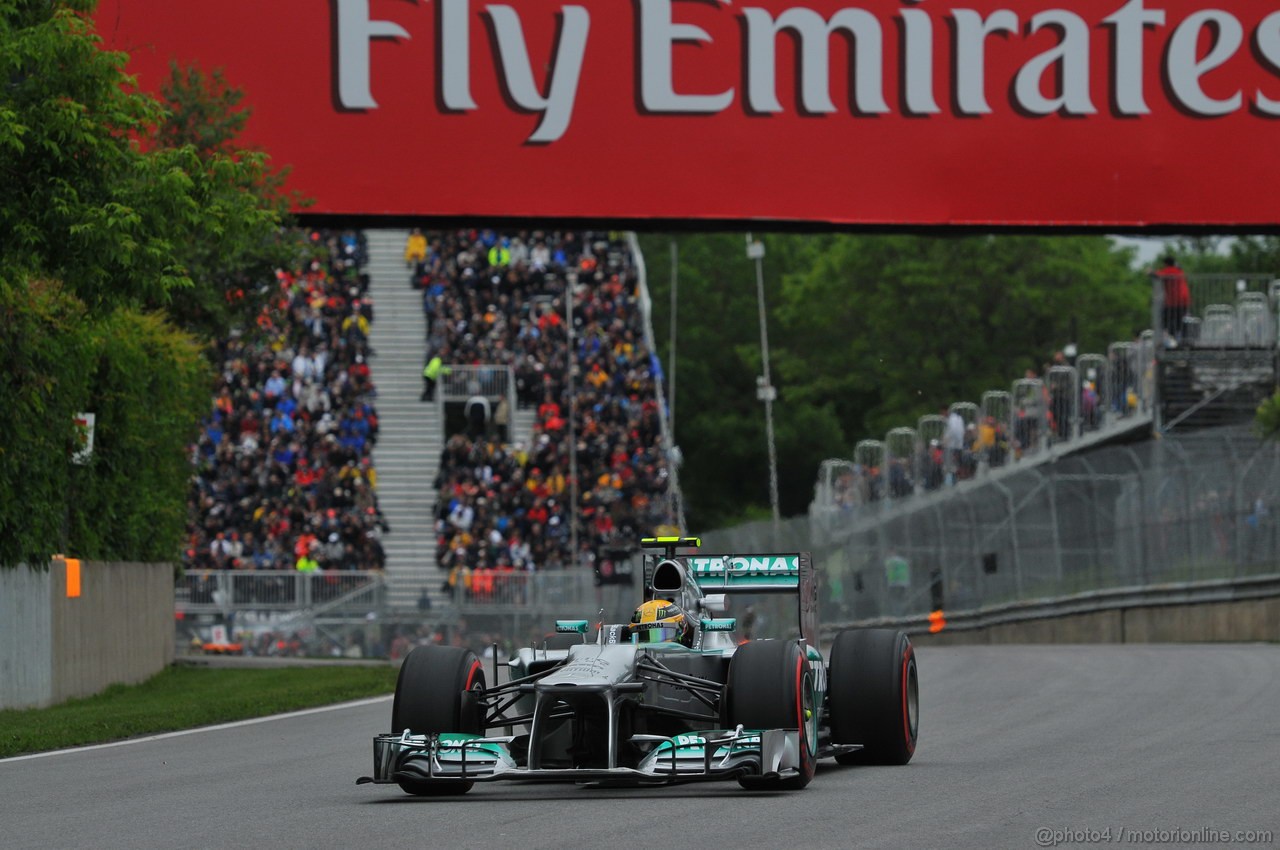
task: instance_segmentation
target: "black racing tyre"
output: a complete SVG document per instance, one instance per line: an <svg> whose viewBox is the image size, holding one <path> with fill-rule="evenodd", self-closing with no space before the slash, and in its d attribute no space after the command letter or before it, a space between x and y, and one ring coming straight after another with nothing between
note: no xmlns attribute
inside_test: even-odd
<svg viewBox="0 0 1280 850"><path fill-rule="evenodd" d="M912 644L904 632L891 629L853 629L840 632L832 645L828 687L828 701L832 742L838 744L862 744L863 750L836 756L840 764L905 765L911 760L917 745L919 711L917 666Z"/></svg>
<svg viewBox="0 0 1280 850"><path fill-rule="evenodd" d="M797 642L782 640L758 640L741 645L732 657L724 693L724 718L728 727L733 728L740 724L747 729L797 729L801 730L799 776L782 779L767 779L757 776L739 777L739 784L748 789L799 790L808 785L816 770L816 727L813 671L804 651Z"/></svg>
<svg viewBox="0 0 1280 850"><path fill-rule="evenodd" d="M474 706L474 700L464 701L465 692L483 692L486 685L483 667L473 651L459 647L423 646L413 649L405 659L399 673L392 710L392 732L398 735L407 729L414 734L429 734L445 732L484 734L483 717ZM399 780L398 784L407 793L420 796L446 796L466 793L474 784L469 781L426 781Z"/></svg>

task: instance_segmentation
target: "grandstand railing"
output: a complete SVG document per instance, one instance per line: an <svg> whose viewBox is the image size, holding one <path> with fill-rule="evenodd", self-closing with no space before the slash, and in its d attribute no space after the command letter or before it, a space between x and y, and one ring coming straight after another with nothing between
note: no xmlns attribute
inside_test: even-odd
<svg viewBox="0 0 1280 850"><path fill-rule="evenodd" d="M1277 318L1280 313L1280 283L1274 275L1233 273L1215 274L1186 274L1191 299L1182 329L1170 328L1170 333L1179 338L1179 345L1195 349L1234 348L1268 348L1274 346L1277 338ZM1153 300L1157 313L1163 304L1163 288L1160 276L1153 275Z"/></svg>
<svg viewBox="0 0 1280 850"><path fill-rule="evenodd" d="M290 612L321 609L338 615L349 613L363 614L381 607L385 600L385 578L381 571L319 571L309 572L242 570L189 571L175 582L175 611L185 614L229 614L246 611L267 611Z"/></svg>
<svg viewBox="0 0 1280 850"><path fill-rule="evenodd" d="M514 412L517 404L514 370L509 365L491 364L475 365L451 365L448 371L441 375L436 392L438 403L442 405L446 402L464 402L478 394L493 400L506 397L510 411Z"/></svg>
<svg viewBox="0 0 1280 850"><path fill-rule="evenodd" d="M660 408L660 424L669 477L667 491L669 507L670 522L680 534L685 528L685 516L683 498L679 483L680 453L674 445L669 422L667 401L662 373L655 375L655 391ZM652 326L652 304L647 282L647 267L635 232L628 232L627 239L636 268L638 297L642 312L645 344L651 355L656 357L657 351Z"/></svg>
<svg viewBox="0 0 1280 850"><path fill-rule="evenodd" d="M830 459L821 464L809 516L816 529L832 529L858 517L881 516L893 510L884 502L901 505L922 495L967 481L984 479L995 470L1017 465L1025 460L1070 449L1084 439L1091 444L1149 419L1154 405L1154 334L1146 330L1137 340L1112 343L1106 354L1082 354L1073 364L1052 366L1043 378L1024 378L1013 381L1009 390L991 390L982 395L981 404L957 401L948 408L961 416L966 428L964 447L957 453L943 445L947 418L935 415L921 417L913 427L892 428L881 441L862 441L856 446L853 459Z"/></svg>
<svg viewBox="0 0 1280 850"><path fill-rule="evenodd" d="M583 612L590 608L594 614L598 595L593 572L585 570L570 570L544 573L510 572L495 570L474 570L468 579L469 586L453 589L453 601L461 614L505 613L516 609L543 612Z"/></svg>

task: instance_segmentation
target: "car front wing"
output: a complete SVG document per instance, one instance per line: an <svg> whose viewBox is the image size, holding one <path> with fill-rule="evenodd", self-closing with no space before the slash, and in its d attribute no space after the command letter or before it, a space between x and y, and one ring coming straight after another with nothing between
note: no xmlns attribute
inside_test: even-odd
<svg viewBox="0 0 1280 850"><path fill-rule="evenodd" d="M739 726L733 730L716 730L672 736L636 735L628 740L646 751L635 767L530 768L519 765L509 750L514 737L486 737L449 733L426 735L384 733L374 738L374 775L359 778L358 783L489 781L495 780L667 784L757 776L768 779L799 775L800 730L746 730Z"/></svg>

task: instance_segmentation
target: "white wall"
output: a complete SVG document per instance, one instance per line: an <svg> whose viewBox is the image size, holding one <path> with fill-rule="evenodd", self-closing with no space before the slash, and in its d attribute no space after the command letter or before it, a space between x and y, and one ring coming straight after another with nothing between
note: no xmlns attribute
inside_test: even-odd
<svg viewBox="0 0 1280 850"><path fill-rule="evenodd" d="M0 709L25 707L48 704L51 700L53 687L50 591L52 583L50 573L19 566L11 569L0 568Z"/></svg>

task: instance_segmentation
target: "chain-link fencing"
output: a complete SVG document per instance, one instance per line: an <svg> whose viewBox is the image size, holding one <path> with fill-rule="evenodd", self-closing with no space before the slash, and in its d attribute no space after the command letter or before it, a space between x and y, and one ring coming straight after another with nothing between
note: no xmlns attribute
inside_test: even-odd
<svg viewBox="0 0 1280 850"><path fill-rule="evenodd" d="M703 536L708 551L812 551L821 572L824 622L916 615L939 609L968 609L1103 589L1271 574L1280 569L1280 528L1276 514L1280 485L1280 444L1260 442L1246 426L1232 426L1094 450L1023 468L962 489L946 490L849 521L846 534L808 517L786 521L775 539L770 523L754 523Z"/></svg>

